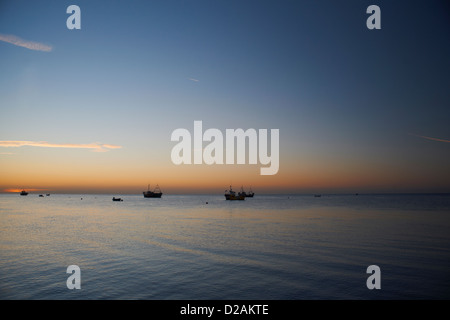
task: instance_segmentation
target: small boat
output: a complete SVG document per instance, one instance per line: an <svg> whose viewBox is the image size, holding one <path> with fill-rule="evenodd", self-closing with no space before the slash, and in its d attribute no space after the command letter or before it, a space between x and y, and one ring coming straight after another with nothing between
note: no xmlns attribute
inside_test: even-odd
<svg viewBox="0 0 450 320"><path fill-rule="evenodd" d="M319 194L315 194L314 197L321 197L321 195Z"/></svg>
<svg viewBox="0 0 450 320"><path fill-rule="evenodd" d="M241 191L240 194L242 194L246 197L254 197L254 193L251 188L250 186L250 191L248 193L243 190L243 187L241 187Z"/></svg>
<svg viewBox="0 0 450 320"><path fill-rule="evenodd" d="M24 190L23 189L20 193L21 196L24 196L29 195L27 194L29 193Z"/></svg>
<svg viewBox="0 0 450 320"><path fill-rule="evenodd" d="M114 197L113 196L112 201L122 201L124 200L120 198L116 198Z"/></svg>
<svg viewBox="0 0 450 320"><path fill-rule="evenodd" d="M158 184L153 191L150 191L150 185L148 185L148 190L143 192L144 197L147 198L161 198L162 194L161 190L160 189Z"/></svg>
<svg viewBox="0 0 450 320"><path fill-rule="evenodd" d="M44 195L42 194L40 194L39 197L44 197Z"/></svg>
<svg viewBox="0 0 450 320"><path fill-rule="evenodd" d="M237 194L240 196L249 197L253 197L254 195L253 191L252 191L250 187L250 192L248 192L248 193L244 191L243 186L241 186L241 189L239 193ZM231 189L231 186L230 187Z"/></svg>
<svg viewBox="0 0 450 320"><path fill-rule="evenodd" d="M235 191L233 191L231 185L229 190L225 190L225 196L226 200L245 200L245 195L240 192L236 195Z"/></svg>
<svg viewBox="0 0 450 320"><path fill-rule="evenodd" d="M50 196L50 194L46 194L46 196Z"/></svg>

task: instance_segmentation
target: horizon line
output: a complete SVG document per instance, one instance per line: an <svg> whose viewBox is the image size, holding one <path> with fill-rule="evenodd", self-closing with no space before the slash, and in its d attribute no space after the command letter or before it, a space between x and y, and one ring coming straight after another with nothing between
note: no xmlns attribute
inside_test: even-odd
<svg viewBox="0 0 450 320"><path fill-rule="evenodd" d="M270 193L263 192L259 193L255 193L255 195L359 195L392 195L433 194L441 194L450 195L450 191L446 192L408 192L404 191L402 192L361 192L363 193L355 192L325 192L321 193L315 192L292 192ZM101 193L89 192L85 193L73 192L75 193L67 192L57 192L49 193L47 194L62 195L115 195L123 195L138 196L142 196L142 193ZM203 195L222 195L218 193L203 193L163 193L163 195ZM1 190L0 194L17 194L21 191L7 191ZM30 194L38 195L43 193L38 192L34 193L29 191L29 195ZM49 190L47 189L39 189L42 190Z"/></svg>

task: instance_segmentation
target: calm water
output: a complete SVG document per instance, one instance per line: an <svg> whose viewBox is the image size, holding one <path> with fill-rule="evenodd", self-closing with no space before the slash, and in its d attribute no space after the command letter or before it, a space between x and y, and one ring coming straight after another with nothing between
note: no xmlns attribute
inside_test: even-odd
<svg viewBox="0 0 450 320"><path fill-rule="evenodd" d="M450 195L324 195L318 199L311 195L293 196L271 196L257 195L244 201L225 201L223 196L190 196L165 195L160 199L146 199L139 195L123 195L124 202L112 202L112 195L56 195L40 198L35 194L24 196L9 194L0 196L0 299L370 299L450 299ZM66 286L68 265L78 265L81 270L81 290L69 290ZM374 264L381 268L381 290L368 290L366 268Z"/></svg>

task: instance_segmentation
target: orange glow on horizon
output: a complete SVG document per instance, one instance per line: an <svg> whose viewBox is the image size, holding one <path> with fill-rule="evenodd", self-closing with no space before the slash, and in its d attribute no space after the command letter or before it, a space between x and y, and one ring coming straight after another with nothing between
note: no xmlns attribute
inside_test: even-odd
<svg viewBox="0 0 450 320"><path fill-rule="evenodd" d="M3 189L2 192L7 193L19 193L23 190L27 191L28 192L45 191L49 189L39 189L33 188L27 189L23 188L25 189L9 188L11 189Z"/></svg>
<svg viewBox="0 0 450 320"><path fill-rule="evenodd" d="M255 193L278 193L355 192L393 190L400 192L419 189L442 190L448 193L448 178L432 169L418 171L413 167L403 167L389 163L347 161L337 158L312 157L281 159L279 172L274 176L260 176L260 165L175 165L170 162L170 158L158 158L158 154L148 157L134 156L129 153L120 154L97 152L72 151L63 153L57 149L35 148L26 151L27 156L20 155L0 158L0 192L19 192L23 189L38 192L43 189L50 193L101 193L140 194L147 189L147 184L152 190L158 183L164 194L221 193L231 185L237 191L242 185L246 191L251 187Z"/></svg>

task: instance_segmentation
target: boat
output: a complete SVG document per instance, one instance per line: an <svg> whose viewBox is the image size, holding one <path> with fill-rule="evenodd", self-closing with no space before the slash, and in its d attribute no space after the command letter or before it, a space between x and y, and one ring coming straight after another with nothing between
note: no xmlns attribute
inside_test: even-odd
<svg viewBox="0 0 450 320"><path fill-rule="evenodd" d="M24 196L29 195L27 194L29 193L24 190L23 189L20 193L21 196Z"/></svg>
<svg viewBox="0 0 450 320"><path fill-rule="evenodd" d="M239 191L238 195L243 195L245 197L253 197L254 195L253 191L252 191L250 187L250 192L248 192L248 193L244 191L243 187L242 185L240 192Z"/></svg>
<svg viewBox="0 0 450 320"><path fill-rule="evenodd" d="M40 194L39 197L44 197L44 195L42 194Z"/></svg>
<svg viewBox="0 0 450 320"><path fill-rule="evenodd" d="M161 198L161 197L163 193L161 191L159 187L159 185L157 185L153 191L150 191L150 185L148 185L148 190L143 192L144 197L147 198Z"/></svg>
<svg viewBox="0 0 450 320"><path fill-rule="evenodd" d="M50 194L46 194L46 196L50 196Z"/></svg>
<svg viewBox="0 0 450 320"><path fill-rule="evenodd" d="M235 191L233 191L231 185L229 190L225 190L225 196L226 200L245 200L245 195L240 192L236 195Z"/></svg>
<svg viewBox="0 0 450 320"><path fill-rule="evenodd" d="M246 197L254 197L254 193L251 188L250 186L250 190L247 194L246 192Z"/></svg>
<svg viewBox="0 0 450 320"><path fill-rule="evenodd" d="M122 201L124 200L120 198L116 198L114 197L113 196L112 201Z"/></svg>
<svg viewBox="0 0 450 320"><path fill-rule="evenodd" d="M314 197L321 197L321 195L319 194L315 194Z"/></svg>

